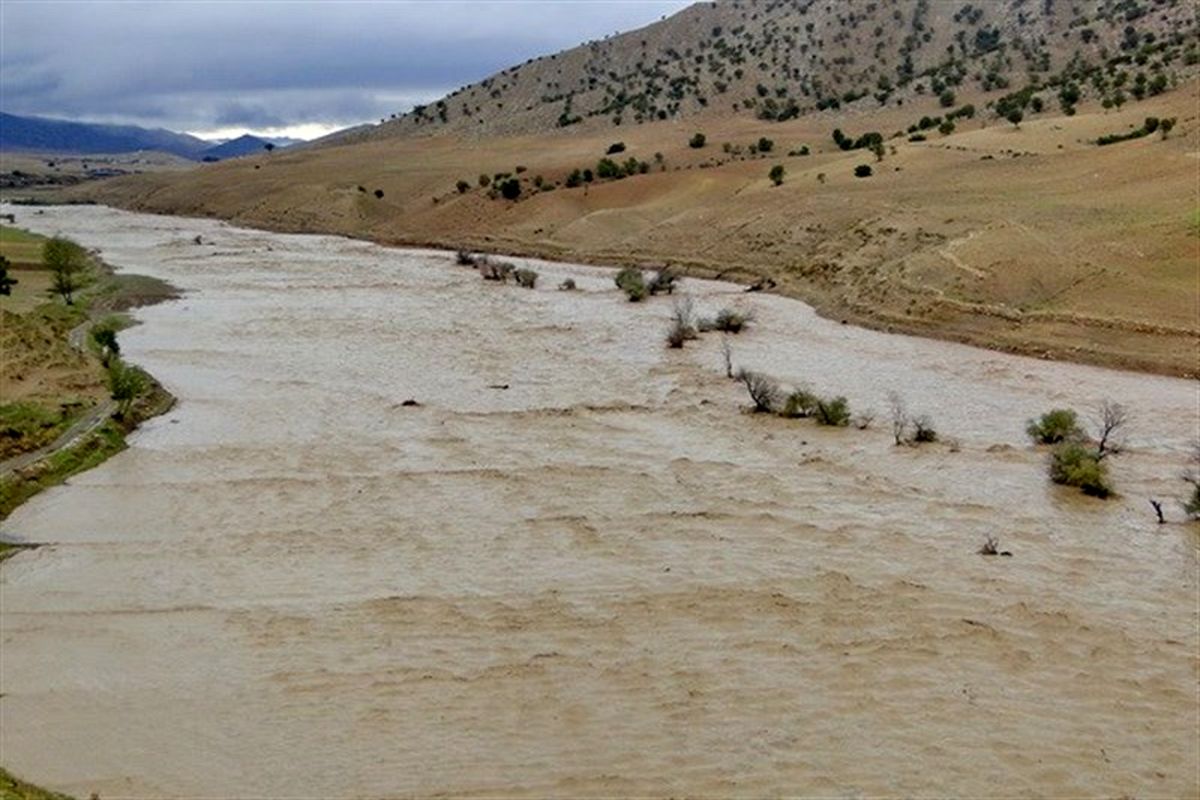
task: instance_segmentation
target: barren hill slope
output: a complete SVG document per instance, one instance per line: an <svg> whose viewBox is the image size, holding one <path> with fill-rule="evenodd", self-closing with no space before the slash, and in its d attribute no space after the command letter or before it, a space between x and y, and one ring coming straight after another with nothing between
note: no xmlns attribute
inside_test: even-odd
<svg viewBox="0 0 1200 800"><path fill-rule="evenodd" d="M1071 96L1114 97L1132 92L1137 73L1158 92L1174 81L1180 70L1200 59L1195 47L1197 24L1195 5L1181 0L977 0L971 3L924 0L877 0L848 3L831 0L726 0L696 4L653 25L517 65L378 127L371 135L386 136L413 130L471 132L487 135L543 132L583 124L598 127L627 126L713 113L727 113L783 121L812 111L847 107L861 114L898 107L922 95L1013 89L1037 82L1052 96L1065 89L1064 109L1077 103Z"/></svg>

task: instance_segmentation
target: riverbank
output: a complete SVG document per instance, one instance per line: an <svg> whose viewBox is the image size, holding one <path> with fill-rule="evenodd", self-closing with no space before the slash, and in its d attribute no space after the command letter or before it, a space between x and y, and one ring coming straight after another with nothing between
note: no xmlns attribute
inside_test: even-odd
<svg viewBox="0 0 1200 800"><path fill-rule="evenodd" d="M17 278L10 295L0 298L4 357L0 362L0 382L5 389L0 410L0 521L8 517L19 505L40 492L98 464L125 448L125 437L145 421L168 410L175 400L152 376L144 375L144 385L123 412L109 399L105 363L117 353L103 353L90 334L98 325L115 333L134 324L128 311L181 296L168 283L141 275L120 273L93 253L86 254L78 276L80 287L72 304L43 299L51 284L50 273L40 261L44 237L7 227L0 231L0 255L5 255L16 268L9 275ZM0 561L30 545L0 540Z"/></svg>

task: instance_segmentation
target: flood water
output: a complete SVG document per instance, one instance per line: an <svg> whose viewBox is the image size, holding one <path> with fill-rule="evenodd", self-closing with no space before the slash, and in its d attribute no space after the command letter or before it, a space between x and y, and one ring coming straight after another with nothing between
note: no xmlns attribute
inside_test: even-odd
<svg viewBox="0 0 1200 800"><path fill-rule="evenodd" d="M733 362L876 410L871 429L832 429L744 412L746 394L725 376L719 333L670 351L663 340L672 299L627 304L605 270L544 264L536 291L485 282L442 252L392 250L338 238L270 234L212 222L75 207L15 210L19 226L74 237L123 270L163 277L187 292L181 300L136 312L144 324L121 333L122 350L180 397L176 409L139 430L125 453L26 504L0 527L4 535L53 545L20 554L0 568L0 764L28 780L83 796L132 797L682 796L855 795L1196 797L1198 787L1197 529L1181 521L1182 473L1198 427L1197 383L1024 358L835 324L798 302L712 282L682 281L701 315L734 303L754 310L757 323L732 340ZM1134 409L1127 450L1111 462L1120 497L1103 503L1053 486L1023 432L1027 418L1057 405L1089 411L1107 397ZM885 406L894 390L957 445L894 447ZM1014 555L987 559L976 552L990 534ZM1155 525L1148 497L1164 499L1171 525ZM555 290L568 275L580 290Z"/></svg>

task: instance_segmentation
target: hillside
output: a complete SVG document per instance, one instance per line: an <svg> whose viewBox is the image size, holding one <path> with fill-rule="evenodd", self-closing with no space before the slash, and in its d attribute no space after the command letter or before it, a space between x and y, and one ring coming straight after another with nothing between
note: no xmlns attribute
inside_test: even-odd
<svg viewBox="0 0 1200 800"><path fill-rule="evenodd" d="M337 233L397 244L430 244L598 263L669 263L691 273L747 281L770 275L781 292L807 299L827 315L879 327L1040 355L1186 375L1200 374L1200 316L1195 267L1200 248L1196 180L1200 157L1194 47L1168 43L1152 29L1181 10L1175 4L1123 4L1139 49L1117 50L1134 65L1091 70L1086 89L1058 73L1024 76L1021 50L1002 42L988 58L1014 61L1008 87L979 85L970 74L957 85L949 108L929 84L923 94L910 84L903 105L864 99L778 121L747 109L709 107L690 111L686 125L673 118L617 127L596 117L562 128L539 129L541 108L510 116L490 114L480 129L525 131L484 136L449 115L446 123L417 122L416 114L318 147L248 157L183 174L115 179L86 190L89 198L140 210L227 218L244 224L282 230ZM645 30L647 41L665 28L709 30L709 13L740 14L748 5L694 7ZM930 14L929 45L955 37L959 10ZM1002 6L1017 15L1049 7L1059 20L1058 2L989 4L980 24ZM755 23L763 27L796 7L763 4ZM1096 140L1116 134L1128 140L1101 147ZM688 145L697 131L706 135L702 147ZM1094 20L1081 27L1109 30ZM768 176L781 167L778 187Z"/></svg>
<svg viewBox="0 0 1200 800"><path fill-rule="evenodd" d="M810 112L843 108L863 116L931 96L944 97L948 107L961 92L1018 90L1034 82L1046 88L1047 103L1068 110L1084 95L1097 99L1163 91L1183 69L1198 63L1196 6L1182 0L1103 0L1079 4L1063 0L990 0L986 2L934 2L930 0L836 3L825 0L736 0L697 4L657 24L517 65L378 127L378 137L411 130L473 132L483 135L536 133L577 126L623 128L657 121L685 119L712 111L781 122Z"/></svg>
<svg viewBox="0 0 1200 800"><path fill-rule="evenodd" d="M265 152L268 144L274 149L275 143L253 135L246 134L236 138L208 148L198 154L202 160L220 160Z"/></svg>
<svg viewBox="0 0 1200 800"><path fill-rule="evenodd" d="M212 144L196 137L163 129L148 129L135 126L108 125L19 116L0 112L0 150L80 154L116 154L140 151L157 151L193 159Z"/></svg>

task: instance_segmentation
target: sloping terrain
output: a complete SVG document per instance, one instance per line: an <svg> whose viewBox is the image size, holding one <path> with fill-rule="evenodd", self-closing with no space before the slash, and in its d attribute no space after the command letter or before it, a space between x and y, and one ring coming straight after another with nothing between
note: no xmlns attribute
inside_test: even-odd
<svg viewBox="0 0 1200 800"><path fill-rule="evenodd" d="M455 132L485 135L546 132L560 127L620 128L714 112L781 121L816 111L844 108L862 116L934 96L953 106L956 93L1018 90L1035 83L1045 91L1047 105L1073 107L1081 95L1098 99L1161 92L1184 69L1200 60L1195 43L1197 25L1195 5L1177 0L1107 0L1079 3L1057 0L992 0L988 2L933 2L929 0L842 3L829 0L734 0L696 5L650 26L516 65L379 127L370 136L389 136L399 131Z"/></svg>
<svg viewBox="0 0 1200 800"><path fill-rule="evenodd" d="M150 129L134 126L97 124L0 113L0 150L66 153L112 154L142 151L159 151L189 158L195 158L212 144L196 137L163 129Z"/></svg>
<svg viewBox="0 0 1200 800"><path fill-rule="evenodd" d="M1049 356L1185 375L1197 374L1197 139L1196 82L1113 111L1085 101L1071 117L1043 115L1014 126L985 112L957 120L955 130L886 139L882 161L866 150L843 151L831 140L831 129L901 131L938 111L935 103L879 112L867 120L844 110L778 123L737 116L699 120L688 128L663 122L621 132L625 150L610 158L646 163L647 172L568 187L575 169L595 171L616 139L610 132L494 137L483 143L453 135L391 138L241 159L179 175L147 175L101 183L88 196L115 205L155 212L218 217L276 230L331 232L386 242L464 247L595 263L671 263L691 272L748 281L767 274L779 282L778 291L810 300L827 314L876 326ZM1178 119L1174 130L1104 147L1094 144L1102 135L1139 129L1147 116ZM518 180L518 199L505 200L495 185ZM687 146L697 127L708 135L705 148ZM775 165L784 168L783 185L773 186L767 175ZM770 153L749 153L762 136L773 141ZM856 165L872 166L871 178L855 178ZM987 96L962 98L982 108Z"/></svg>

